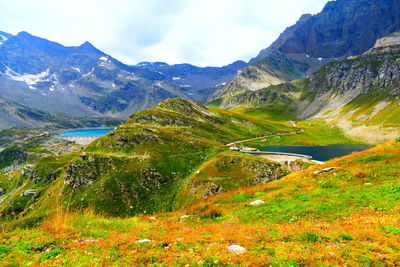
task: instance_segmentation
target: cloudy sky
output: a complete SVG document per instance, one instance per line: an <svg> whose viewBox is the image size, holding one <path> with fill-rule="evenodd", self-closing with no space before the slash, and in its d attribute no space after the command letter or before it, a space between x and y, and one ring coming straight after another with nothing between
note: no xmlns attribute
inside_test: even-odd
<svg viewBox="0 0 400 267"><path fill-rule="evenodd" d="M163 61L169 63L190 63L202 66L222 66L239 59L246 61L257 55L260 50L270 45L285 28L295 23L302 14L307 13L315 14L321 10L328 0L163 0L0 0L0 30L14 34L23 31L67 45L79 45L87 40L103 51L127 64L135 64L141 61Z"/></svg>

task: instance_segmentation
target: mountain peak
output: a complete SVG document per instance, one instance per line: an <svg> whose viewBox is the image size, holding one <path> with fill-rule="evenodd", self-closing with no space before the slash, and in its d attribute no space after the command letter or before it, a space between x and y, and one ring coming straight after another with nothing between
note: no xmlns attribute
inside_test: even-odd
<svg viewBox="0 0 400 267"><path fill-rule="evenodd" d="M25 31L22 31L18 33L17 36L21 37L28 36L30 37L33 36L33 35Z"/></svg>
<svg viewBox="0 0 400 267"><path fill-rule="evenodd" d="M96 51L96 52L100 51L93 45L90 42L86 41L84 43L79 46L79 48L87 50Z"/></svg>
<svg viewBox="0 0 400 267"><path fill-rule="evenodd" d="M388 0L339 0L335 1L329 1L322 10L322 11L315 15L305 14L301 16L297 23L287 28L272 45L260 52L258 56L250 61L250 64L260 60L277 50L291 56L298 55L315 58L316 59L322 58L329 59L345 57L352 55L358 55L363 53L375 45L376 40L383 37L389 33L400 29L400 7L396 1Z"/></svg>
<svg viewBox="0 0 400 267"><path fill-rule="evenodd" d="M203 106L197 102L193 100L191 100L180 98L170 98L162 101L155 107L179 113L189 116L194 116L197 114L205 115L210 116L214 116L214 114L209 111Z"/></svg>
<svg viewBox="0 0 400 267"><path fill-rule="evenodd" d="M169 64L168 64L164 62L153 62L143 61L145 62L141 62L137 64L137 66L144 67L169 67Z"/></svg>
<svg viewBox="0 0 400 267"><path fill-rule="evenodd" d="M306 20L311 17L312 17L312 14L306 13L308 14L303 14L300 18L297 23L302 22Z"/></svg>

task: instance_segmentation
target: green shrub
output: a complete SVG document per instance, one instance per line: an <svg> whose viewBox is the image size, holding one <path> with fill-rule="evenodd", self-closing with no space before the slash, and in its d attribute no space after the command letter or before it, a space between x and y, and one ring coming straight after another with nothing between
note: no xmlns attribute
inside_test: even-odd
<svg viewBox="0 0 400 267"><path fill-rule="evenodd" d="M360 158L355 160L355 162L359 163L364 164L372 162L381 161L394 158L397 156L393 154L383 154L381 155L370 155L364 156Z"/></svg>
<svg viewBox="0 0 400 267"><path fill-rule="evenodd" d="M61 250L60 248L56 248L54 249L53 249L41 256L40 261L41 261L55 257L59 255L60 253L61 255Z"/></svg>
<svg viewBox="0 0 400 267"><path fill-rule="evenodd" d="M210 208L210 209L206 211L199 215L200 218L203 219L211 219L219 217L223 216L222 215L222 213L216 209L214 208Z"/></svg>
<svg viewBox="0 0 400 267"><path fill-rule="evenodd" d="M319 240L319 236L317 234L311 233L306 233L305 236L306 241L313 243L318 242Z"/></svg>
<svg viewBox="0 0 400 267"><path fill-rule="evenodd" d="M8 253L12 250L8 247L4 246L0 246L0 254L7 253Z"/></svg>
<svg viewBox="0 0 400 267"><path fill-rule="evenodd" d="M338 236L344 240L353 240L354 238L352 235L348 234L341 234Z"/></svg>
<svg viewBox="0 0 400 267"><path fill-rule="evenodd" d="M389 226L385 226L387 227L382 227L382 231L386 232L384 233L393 234L400 234L400 228Z"/></svg>

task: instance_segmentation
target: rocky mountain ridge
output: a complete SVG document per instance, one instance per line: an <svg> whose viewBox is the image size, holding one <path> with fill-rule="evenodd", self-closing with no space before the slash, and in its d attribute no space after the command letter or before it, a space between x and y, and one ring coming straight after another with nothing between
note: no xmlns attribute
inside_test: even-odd
<svg viewBox="0 0 400 267"><path fill-rule="evenodd" d="M155 105L165 98L178 97L201 100L205 98L212 91L230 81L245 64L239 61L221 68L215 67L200 68L189 64L170 65L163 63L142 63L132 66L126 65L99 50L88 42L76 47L69 47L34 36L26 32L22 32L14 36L1 31L0 50L0 96L7 100L41 112L56 114L66 114L74 116L108 116L126 119L132 113Z"/></svg>
<svg viewBox="0 0 400 267"><path fill-rule="evenodd" d="M390 45L386 42L387 38L377 41L376 47L369 50L361 55L352 57L346 60L330 62L308 78L265 88L257 91L248 90L229 98L220 100L218 105L228 108L240 106L253 107L282 106L288 115L303 119L322 119L341 127L349 134L373 142L379 142L393 138L400 135L398 115L400 111L400 75L400 42L394 42L394 38L390 39Z"/></svg>
<svg viewBox="0 0 400 267"><path fill-rule="evenodd" d="M322 66L333 60L340 60L352 56L362 54L374 46L376 40L400 29L400 3L395 0L338 0L328 2L321 12L315 15L306 14L302 16L296 24L286 29L272 45L260 52L258 56L250 61L250 65L242 73L250 71L257 75L245 77L240 73L231 83L212 94L208 102L214 101L226 94L228 98L234 94L249 90L257 90L270 85L276 85L280 80L289 81L299 78L303 78L318 70ZM276 65L272 68L276 71L269 77L269 82L257 82L272 73L263 71L271 66L269 58L274 57L277 53L285 56L287 62L294 66L305 66L299 71L290 71L291 75L285 77L278 70L287 70L286 64Z"/></svg>

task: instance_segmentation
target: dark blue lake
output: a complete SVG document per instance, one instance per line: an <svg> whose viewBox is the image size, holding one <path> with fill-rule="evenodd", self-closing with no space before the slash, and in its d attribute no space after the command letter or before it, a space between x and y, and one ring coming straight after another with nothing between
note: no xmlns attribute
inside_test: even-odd
<svg viewBox="0 0 400 267"><path fill-rule="evenodd" d="M312 156L314 160L321 161L327 161L331 159L347 155L353 152L357 152L369 149L374 146L362 144L334 144L336 145L316 146L301 146L279 145L262 146L256 147L262 151L279 152L294 153L308 155Z"/></svg>
<svg viewBox="0 0 400 267"><path fill-rule="evenodd" d="M60 134L60 135L67 136L103 136L113 130L114 129L106 128L102 129L87 129L73 130L61 133Z"/></svg>

